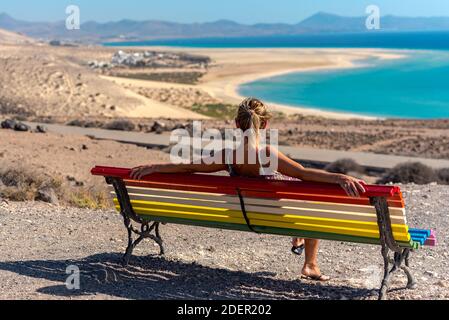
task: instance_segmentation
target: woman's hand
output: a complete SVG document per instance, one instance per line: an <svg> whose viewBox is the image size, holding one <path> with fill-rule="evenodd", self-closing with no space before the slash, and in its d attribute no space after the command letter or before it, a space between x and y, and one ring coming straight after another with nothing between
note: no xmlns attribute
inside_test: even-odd
<svg viewBox="0 0 449 320"><path fill-rule="evenodd" d="M361 192L362 194L366 192L366 190L364 186L367 183L362 180L352 177L344 175L337 175L337 181L336 181L345 191L349 196L354 197L360 197Z"/></svg>
<svg viewBox="0 0 449 320"><path fill-rule="evenodd" d="M146 165L144 166L140 166L133 169L132 170L130 174L130 177L135 180L139 180L146 176L150 175L157 172L158 168L157 169L157 165Z"/></svg>

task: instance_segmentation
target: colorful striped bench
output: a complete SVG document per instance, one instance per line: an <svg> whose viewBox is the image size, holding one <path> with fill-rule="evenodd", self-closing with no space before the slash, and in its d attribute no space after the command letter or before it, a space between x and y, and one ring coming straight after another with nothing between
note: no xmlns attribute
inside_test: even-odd
<svg viewBox="0 0 449 320"><path fill-rule="evenodd" d="M411 251L426 246L436 246L436 235L432 230L412 229L407 226L404 201L399 187L391 186L366 186L367 192L360 198L349 197L338 185L290 181L270 181L254 178L234 178L223 176L196 174L154 174L141 181L130 180L130 169L105 167L96 167L91 170L93 175L104 176L109 185L115 206L122 215L128 232L128 247L124 256L124 263L128 264L134 248L145 238L153 239L160 247L160 253L164 254L163 242L159 230L161 223L169 223L189 225L296 237L381 245L384 262L384 277L379 296L380 300L386 298L391 274L401 269L406 273L408 280L407 288L414 288L415 282L409 270L409 256ZM141 226L138 230L133 225L133 221ZM390 251L394 253L393 263L390 259ZM139 235L137 239L133 241L133 234Z"/></svg>

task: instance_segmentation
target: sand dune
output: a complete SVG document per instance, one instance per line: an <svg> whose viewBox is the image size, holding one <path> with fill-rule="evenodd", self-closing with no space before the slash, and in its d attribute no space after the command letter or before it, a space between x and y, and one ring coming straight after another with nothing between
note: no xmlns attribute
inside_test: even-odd
<svg viewBox="0 0 449 320"><path fill-rule="evenodd" d="M36 116L69 117L80 117L101 116L114 118L119 117L144 117L148 118L169 117L183 119L204 117L188 110L149 99L143 96L139 95L117 83L102 78L87 66L87 61L93 57L102 56L111 56L115 49L107 49L80 47L75 48L65 47L35 46L11 46L0 47L0 101L0 112Z"/></svg>
<svg viewBox="0 0 449 320"><path fill-rule="evenodd" d="M20 34L2 29L0 29L0 44L28 44L33 43L36 41L32 39Z"/></svg>

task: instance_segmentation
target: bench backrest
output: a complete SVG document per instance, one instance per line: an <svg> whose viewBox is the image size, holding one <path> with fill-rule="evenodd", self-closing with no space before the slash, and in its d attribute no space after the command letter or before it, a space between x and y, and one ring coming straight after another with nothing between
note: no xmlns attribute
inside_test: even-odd
<svg viewBox="0 0 449 320"><path fill-rule="evenodd" d="M410 232L406 219L404 201L399 186L366 186L367 192L359 198L349 197L338 185L292 181L270 181L254 178L231 177L194 174L154 174L141 181L137 181L129 179L130 169L103 167L95 167L91 174L122 179L126 188L134 212L145 219L156 221L194 225L237 230L255 231L255 232L331 240L347 241L361 243L379 243L379 234L378 219L375 208L371 203L372 197L382 197L386 199L394 238L400 246L416 248L427 241L432 236L430 231L414 230ZM121 206L115 190L111 185L110 190L116 207L119 211Z"/></svg>

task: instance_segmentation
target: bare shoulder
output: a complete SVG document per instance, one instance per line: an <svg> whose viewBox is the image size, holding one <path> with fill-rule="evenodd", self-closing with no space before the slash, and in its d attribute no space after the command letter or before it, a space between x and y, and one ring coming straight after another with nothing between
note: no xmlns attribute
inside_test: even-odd
<svg viewBox="0 0 449 320"><path fill-rule="evenodd" d="M273 146L269 145L267 145L266 148L265 153L266 151L267 156L275 156L278 158L282 159L289 158L284 154L277 148Z"/></svg>

